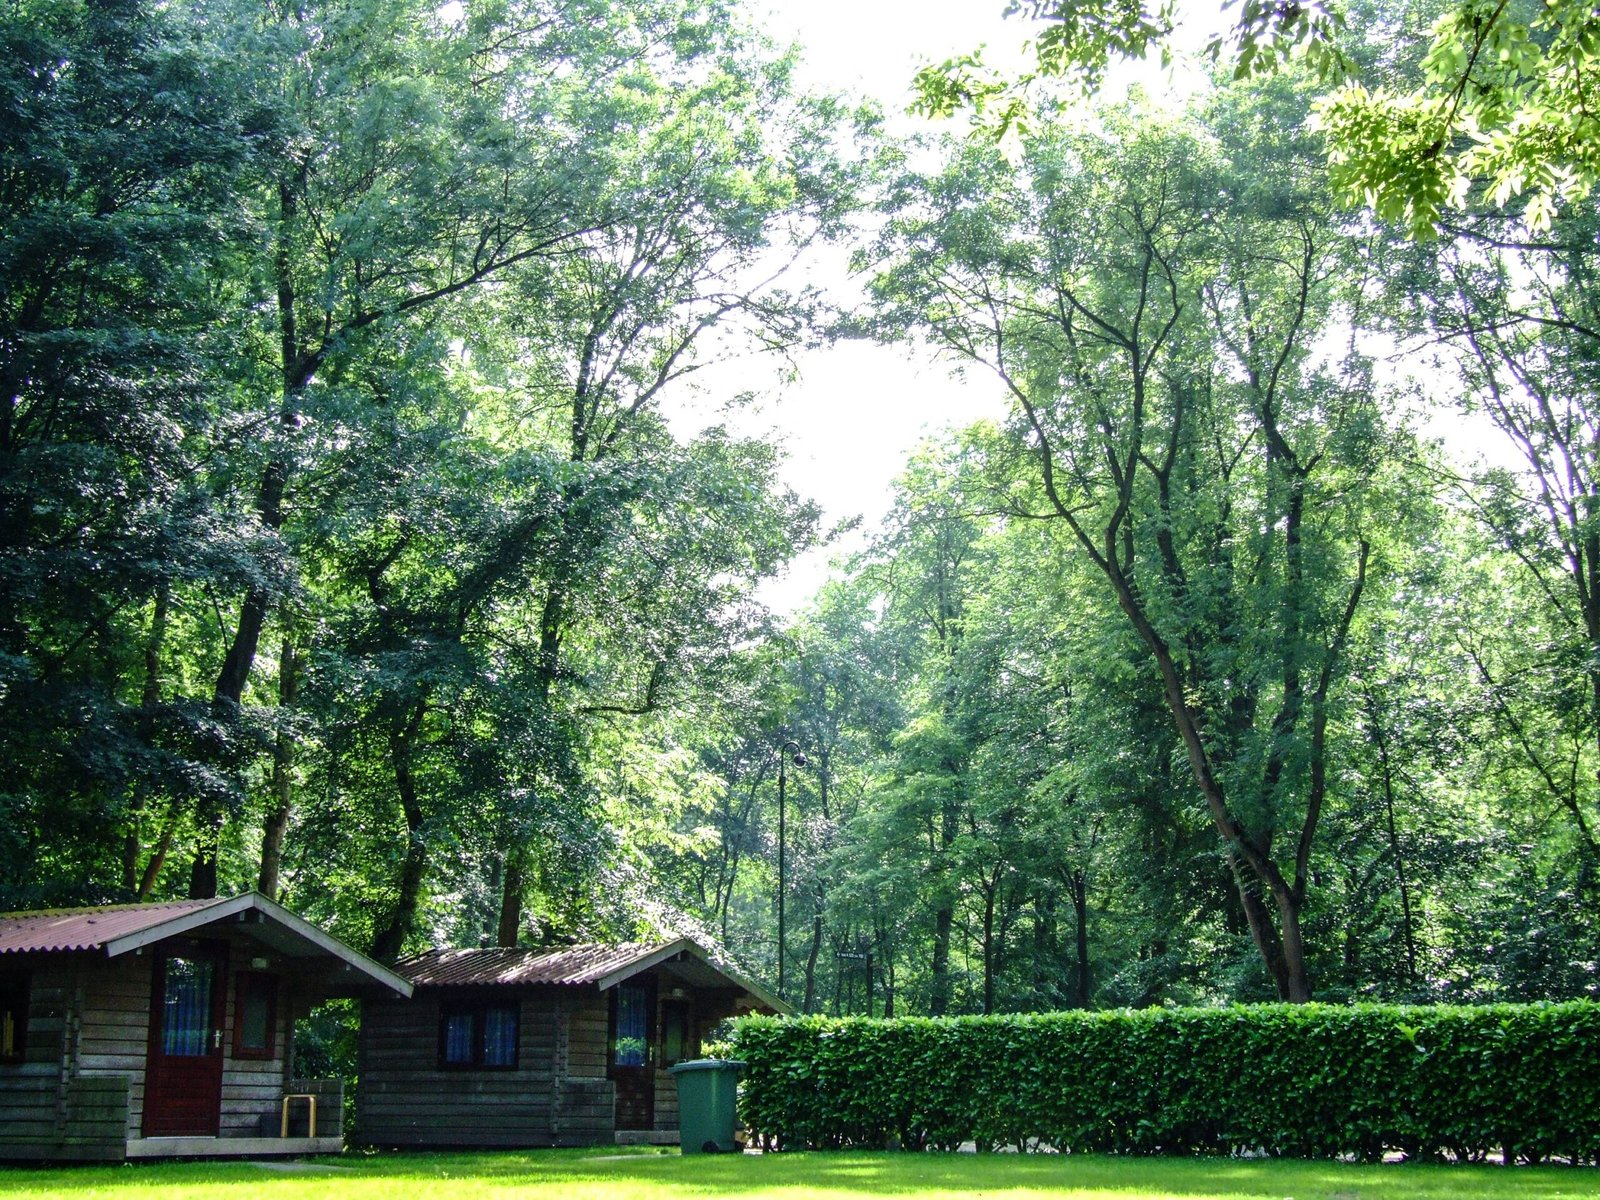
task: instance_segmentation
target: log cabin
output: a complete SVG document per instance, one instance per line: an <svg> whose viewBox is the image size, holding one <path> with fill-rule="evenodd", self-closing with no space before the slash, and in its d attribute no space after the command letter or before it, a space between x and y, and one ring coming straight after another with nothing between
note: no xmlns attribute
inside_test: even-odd
<svg viewBox="0 0 1600 1200"><path fill-rule="evenodd" d="M296 1078L292 1045L294 1021L326 998L411 994L411 983L257 892L232 897L0 915L0 1159L97 1161L167 1157L297 1155L341 1150L342 1080Z"/></svg>
<svg viewBox="0 0 1600 1200"><path fill-rule="evenodd" d="M400 962L395 968L415 989L411 1000L377 996L363 1001L360 1040L359 1140L383 1147L492 1148L678 1142L677 1084L667 1068L700 1054L702 1040L722 1019L748 1012L789 1012L785 1002L718 962L707 948L684 938L666 943L579 945L550 949L500 948L432 951Z"/></svg>

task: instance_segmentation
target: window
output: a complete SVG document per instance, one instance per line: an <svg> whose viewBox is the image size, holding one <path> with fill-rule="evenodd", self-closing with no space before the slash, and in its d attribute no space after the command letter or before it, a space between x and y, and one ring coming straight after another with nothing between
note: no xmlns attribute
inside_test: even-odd
<svg viewBox="0 0 1600 1200"><path fill-rule="evenodd" d="M244 972L239 975L236 990L234 1020L234 1057L242 1059L270 1059L274 1057L276 1009L278 982L276 976L255 972Z"/></svg>
<svg viewBox="0 0 1600 1200"><path fill-rule="evenodd" d="M620 984L612 992L610 1023L611 1028L609 1066L611 1073L620 1068L643 1068L650 1064L650 1036L654 996L652 988L631 984Z"/></svg>
<svg viewBox="0 0 1600 1200"><path fill-rule="evenodd" d="M28 980L26 976L0 976L0 1062L19 1063L25 1059L26 1030L29 1002Z"/></svg>
<svg viewBox="0 0 1600 1200"><path fill-rule="evenodd" d="M160 1049L164 1055L176 1057L197 1057L209 1055L214 1048L220 1050L220 1032L213 1045L214 1019L213 998L218 965L211 959L173 955L165 959L163 989L163 1017Z"/></svg>
<svg viewBox="0 0 1600 1200"><path fill-rule="evenodd" d="M446 1002L441 1009L439 1056L441 1066L453 1069L515 1069L518 1059L517 1048L519 1027L518 1006L514 1003L498 1003Z"/></svg>
<svg viewBox="0 0 1600 1200"><path fill-rule="evenodd" d="M680 1061L694 1057L697 1051L691 1036L688 1004L676 1001L664 1001L661 1007L661 1052L662 1066L671 1066Z"/></svg>

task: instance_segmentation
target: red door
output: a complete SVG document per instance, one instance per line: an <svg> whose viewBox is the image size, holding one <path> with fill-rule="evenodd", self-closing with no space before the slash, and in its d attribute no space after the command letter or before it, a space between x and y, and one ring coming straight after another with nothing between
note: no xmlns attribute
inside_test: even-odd
<svg viewBox="0 0 1600 1200"><path fill-rule="evenodd" d="M219 1124L223 1054L224 955L212 949L194 948L159 955L155 964L142 1132L147 1136L217 1136Z"/></svg>

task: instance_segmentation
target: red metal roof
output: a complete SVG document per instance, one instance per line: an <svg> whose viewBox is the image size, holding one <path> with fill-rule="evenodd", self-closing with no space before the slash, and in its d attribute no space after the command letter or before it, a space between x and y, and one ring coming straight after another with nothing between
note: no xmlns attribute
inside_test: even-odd
<svg viewBox="0 0 1600 1200"><path fill-rule="evenodd" d="M503 948L467 949L435 949L399 962L395 970L416 985L485 985L530 984L587 985L594 983L666 947L670 943L625 943L621 944L584 944L548 949Z"/></svg>
<svg viewBox="0 0 1600 1200"><path fill-rule="evenodd" d="M112 958L176 936L207 929L225 921L246 921L250 935L282 954L297 958L322 960L331 967L323 978L330 995L355 995L374 983L405 997L411 994L411 985L400 975L360 953L288 909L257 893L247 892L232 897L0 914L0 954L101 951Z"/></svg>
<svg viewBox="0 0 1600 1200"><path fill-rule="evenodd" d="M783 1013L793 1011L785 1001L735 972L722 955L685 936L672 941L613 944L584 944L555 948L435 949L397 963L395 971L416 986L527 985L595 985L604 990L653 967L670 965L671 972L694 987L738 987L768 1011Z"/></svg>
<svg viewBox="0 0 1600 1200"><path fill-rule="evenodd" d="M180 915L227 902L228 898L178 901L166 903L116 905L86 908L0 914L0 954L44 951L96 950L115 939L161 925Z"/></svg>

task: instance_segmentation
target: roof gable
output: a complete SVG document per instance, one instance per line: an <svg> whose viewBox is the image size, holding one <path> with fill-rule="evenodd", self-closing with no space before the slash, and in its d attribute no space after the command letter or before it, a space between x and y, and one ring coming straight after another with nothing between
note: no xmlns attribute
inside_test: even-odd
<svg viewBox="0 0 1600 1200"><path fill-rule="evenodd" d="M0 957L7 954L100 951L110 959L165 939L200 930L230 918L244 919L247 914L256 914L268 942L292 956L331 958L366 982L378 984L406 997L411 994L411 983L286 908L254 891L235 896L209 899L0 914Z"/></svg>

